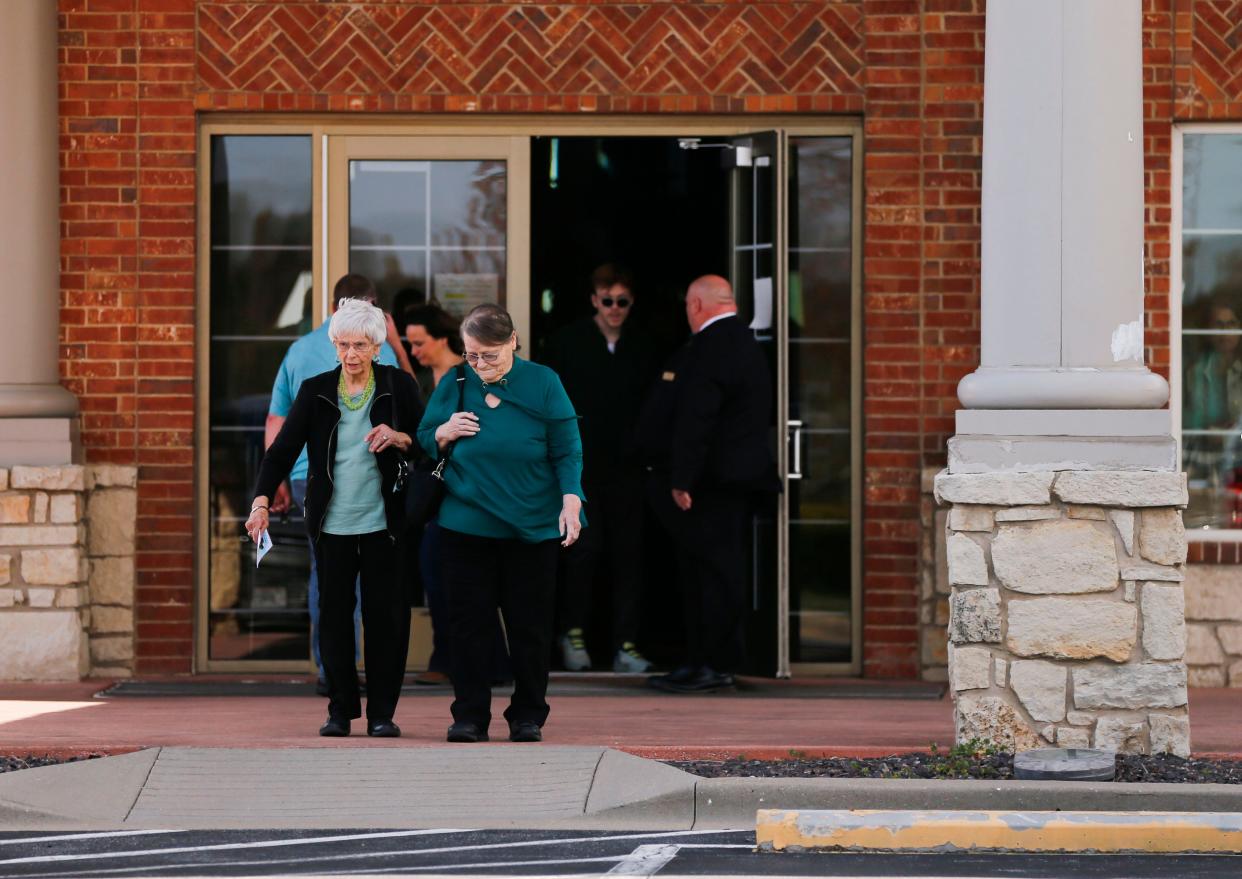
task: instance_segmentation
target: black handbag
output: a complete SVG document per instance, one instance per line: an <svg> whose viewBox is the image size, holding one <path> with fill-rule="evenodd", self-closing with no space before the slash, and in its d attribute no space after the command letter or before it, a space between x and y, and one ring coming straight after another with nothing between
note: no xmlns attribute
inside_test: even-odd
<svg viewBox="0 0 1242 879"><path fill-rule="evenodd" d="M405 519L407 529L420 529L433 520L437 514L446 492L446 487L443 474L451 456L456 440L449 443L433 466L430 458L423 459L422 466L417 466L411 471L405 495ZM455 412L463 411L466 375L464 364L456 366L456 380L458 384L458 402Z"/></svg>

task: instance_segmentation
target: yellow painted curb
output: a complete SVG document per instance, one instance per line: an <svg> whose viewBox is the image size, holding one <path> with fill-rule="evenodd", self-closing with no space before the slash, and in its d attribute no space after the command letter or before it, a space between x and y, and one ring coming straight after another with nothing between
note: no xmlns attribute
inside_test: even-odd
<svg viewBox="0 0 1242 879"><path fill-rule="evenodd" d="M828 810L759 810L756 822L756 842L762 851L825 849L908 851L994 850L1029 852L1137 852L1170 853L1195 852L1242 853L1242 813L1197 813L1002 811Z"/></svg>

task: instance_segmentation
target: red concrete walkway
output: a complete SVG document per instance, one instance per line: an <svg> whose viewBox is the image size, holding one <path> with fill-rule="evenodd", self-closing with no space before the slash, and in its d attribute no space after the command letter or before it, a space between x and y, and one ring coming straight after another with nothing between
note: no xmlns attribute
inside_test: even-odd
<svg viewBox="0 0 1242 879"><path fill-rule="evenodd" d="M551 695L552 714L545 731L547 743L610 746L641 755L663 758L739 755L772 758L798 751L811 755L867 756L926 749L933 741L943 747L952 742L951 706L947 699L907 698L850 698L845 695L856 682L816 685L823 689L812 695L806 685L766 683L759 692L742 695L677 696L640 692L623 695ZM442 745L450 698L446 691L403 698L396 718L405 733L400 740L370 740L357 732L349 739L320 739L315 733L325 714L324 699L311 696L187 696L94 698L107 682L88 682L55 685L0 684L0 754L75 753L89 751L117 752L151 746L248 747L421 747ZM1216 689L1191 692L1192 739L1196 753L1242 755L1242 690ZM493 731L503 731L502 703L497 699Z"/></svg>

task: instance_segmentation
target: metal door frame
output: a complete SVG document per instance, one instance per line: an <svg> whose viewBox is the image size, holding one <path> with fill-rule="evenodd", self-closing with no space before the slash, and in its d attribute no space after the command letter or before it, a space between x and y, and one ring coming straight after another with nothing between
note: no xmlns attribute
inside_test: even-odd
<svg viewBox="0 0 1242 879"><path fill-rule="evenodd" d="M778 531L778 674L858 675L862 667L862 448L863 332L861 302L862 281L863 127L859 117L820 115L703 116L684 114L592 117L549 114L511 115L382 115L242 114L225 112L198 116L198 170L195 407L194 672L309 673L312 661L211 660L208 654L210 562L209 458L210 360L210 138L219 135L310 135L314 178L312 189L313 282L320 293L315 302L314 322L317 326L325 317L330 268L338 264L330 255L328 224L341 221L328 210L332 137L440 142L439 150L461 138L526 140L525 168L510 170L507 303L520 327L530 331L529 139L537 136L656 137L725 137L777 130L785 154L789 136L851 137L853 168L852 192L851 471L851 605L852 661L848 663L789 664L788 495L781 495ZM778 324L778 428L782 436L788 417L787 185L779 186L774 317ZM787 443L777 443L782 479L788 472ZM515 256L526 268L520 283ZM469 158L473 156L441 153L442 158Z"/></svg>

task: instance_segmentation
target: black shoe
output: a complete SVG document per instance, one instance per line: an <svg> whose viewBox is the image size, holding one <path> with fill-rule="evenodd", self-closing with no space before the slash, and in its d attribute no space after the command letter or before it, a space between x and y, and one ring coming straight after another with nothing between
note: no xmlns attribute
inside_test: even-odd
<svg viewBox="0 0 1242 879"><path fill-rule="evenodd" d="M488 733L477 724L469 721L455 721L448 729L446 741L457 743L468 743L485 742L489 740Z"/></svg>
<svg viewBox="0 0 1242 879"><path fill-rule="evenodd" d="M509 741L513 742L538 742L542 741L542 734L540 725L532 721L523 721L511 724L510 725Z"/></svg>
<svg viewBox="0 0 1242 879"><path fill-rule="evenodd" d="M367 735L371 737L390 738L401 737L401 730L395 723L390 720L381 720L379 721L368 721L367 731Z"/></svg>
<svg viewBox="0 0 1242 879"><path fill-rule="evenodd" d="M348 737L350 734L350 720L346 718L340 718L329 716L327 720L321 727L319 731L319 735L325 737Z"/></svg>
<svg viewBox="0 0 1242 879"><path fill-rule="evenodd" d="M315 692L317 696L327 697L329 694L328 684L325 678L321 676L317 680L315 687Z"/></svg>
<svg viewBox="0 0 1242 879"><path fill-rule="evenodd" d="M691 679L699 673L699 667L684 665L667 674L649 676L647 680L648 685L658 689L667 689L667 684L678 684Z"/></svg>
<svg viewBox="0 0 1242 879"><path fill-rule="evenodd" d="M678 693L709 693L724 689L732 689L736 687L736 682L732 674L716 672L707 666L698 669L693 676L676 679L669 678L658 683L653 682L653 686L664 691Z"/></svg>

